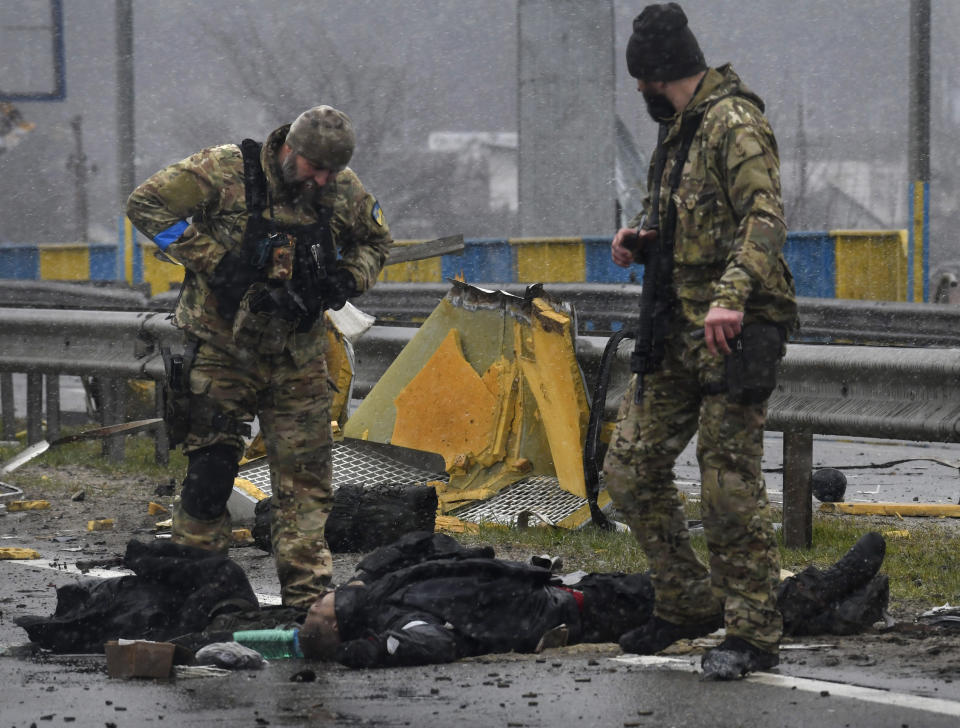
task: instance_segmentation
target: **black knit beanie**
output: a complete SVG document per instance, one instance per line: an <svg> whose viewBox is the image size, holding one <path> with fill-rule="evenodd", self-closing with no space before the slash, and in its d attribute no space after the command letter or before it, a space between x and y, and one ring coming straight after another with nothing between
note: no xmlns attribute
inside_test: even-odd
<svg viewBox="0 0 960 728"><path fill-rule="evenodd" d="M649 4L633 21L633 32L629 40L626 51L627 66L631 76L646 81L670 81L692 76L706 69L705 59L694 35L688 26L687 17L678 3Z"/></svg>

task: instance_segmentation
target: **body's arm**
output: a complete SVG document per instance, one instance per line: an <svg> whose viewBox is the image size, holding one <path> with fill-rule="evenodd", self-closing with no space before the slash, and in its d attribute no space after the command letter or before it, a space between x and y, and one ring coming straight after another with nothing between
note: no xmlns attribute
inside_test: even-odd
<svg viewBox="0 0 960 728"><path fill-rule="evenodd" d="M337 650L337 661L349 667L360 668L406 666L452 662L460 657L454 632L429 617L415 617L408 620L401 620L402 625L379 634L341 643Z"/></svg>

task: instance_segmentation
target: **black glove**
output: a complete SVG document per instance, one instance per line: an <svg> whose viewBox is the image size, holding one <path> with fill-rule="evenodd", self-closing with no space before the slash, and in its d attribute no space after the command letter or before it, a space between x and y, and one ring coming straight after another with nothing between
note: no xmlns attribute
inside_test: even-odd
<svg viewBox="0 0 960 728"><path fill-rule="evenodd" d="M336 658L338 662L348 667L361 669L374 667L378 665L384 652L380 643L374 636L368 638L351 640L340 644L337 648Z"/></svg>
<svg viewBox="0 0 960 728"><path fill-rule="evenodd" d="M228 251L222 258L209 278L209 285L217 298L217 311L220 316L228 320L233 320L239 307L240 302L250 285L260 279L262 273L247 262L243 256L233 251Z"/></svg>
<svg viewBox="0 0 960 728"><path fill-rule="evenodd" d="M358 294L355 277L346 268L338 267L333 275L328 282L329 286L324 296L326 307L336 311L343 308L348 299Z"/></svg>

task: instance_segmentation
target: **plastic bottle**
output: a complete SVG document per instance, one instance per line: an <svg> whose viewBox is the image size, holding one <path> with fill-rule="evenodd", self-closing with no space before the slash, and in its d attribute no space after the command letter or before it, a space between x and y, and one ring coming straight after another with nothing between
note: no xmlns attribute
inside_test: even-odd
<svg viewBox="0 0 960 728"><path fill-rule="evenodd" d="M266 659L299 658L304 657L299 646L299 629L265 629L261 630L248 630L233 632L234 641L257 651Z"/></svg>

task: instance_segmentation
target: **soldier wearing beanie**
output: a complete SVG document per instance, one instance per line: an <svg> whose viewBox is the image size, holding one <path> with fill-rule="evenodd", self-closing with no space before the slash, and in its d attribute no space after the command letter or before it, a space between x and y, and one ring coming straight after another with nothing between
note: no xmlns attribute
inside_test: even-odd
<svg viewBox="0 0 960 728"><path fill-rule="evenodd" d="M604 462L606 487L647 553L657 596L651 620L620 638L625 651L653 655L678 639L699 637L725 626L726 639L703 657L704 676L724 680L777 665L782 622L775 605L779 563L761 468L766 402L775 385L775 368L797 319L793 280L783 256L786 228L783 215L777 146L760 98L745 87L730 65L710 69L678 3L650 4L635 19L626 50L627 66L661 134L650 170L645 208L613 238L610 254L617 265L645 264L640 324L632 365L635 374L620 410L620 418ZM673 483L674 460L696 433L702 485L703 521L710 558L709 570L690 547L683 504Z"/></svg>
<svg viewBox="0 0 960 728"><path fill-rule="evenodd" d="M189 340L183 359L170 368L167 424L172 446L181 443L190 463L173 519L173 542L226 553L232 533L227 505L250 421L258 415L270 463L273 504L272 540L284 605L307 609L328 587L332 565L323 530L332 505L332 451L324 310L340 308L376 282L392 241L380 206L348 166L355 144L353 124L345 113L329 106L316 106L274 131L263 144L250 139L205 149L154 174L130 194L126 211L133 224L187 270L173 319Z"/></svg>

